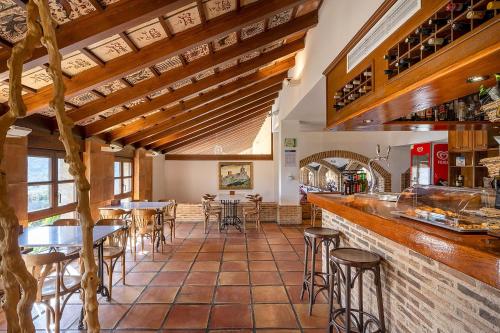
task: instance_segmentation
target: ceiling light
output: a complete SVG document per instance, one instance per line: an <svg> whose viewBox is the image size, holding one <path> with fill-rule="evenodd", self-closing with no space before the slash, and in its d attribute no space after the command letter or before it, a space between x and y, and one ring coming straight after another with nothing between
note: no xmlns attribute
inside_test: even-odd
<svg viewBox="0 0 500 333"><path fill-rule="evenodd" d="M484 81L490 78L490 76L488 75L485 75L481 76L472 76L467 78L466 82L469 83L474 83Z"/></svg>
<svg viewBox="0 0 500 333"><path fill-rule="evenodd" d="M362 123L368 124L373 122L374 121L370 119L366 119L362 121L364 122Z"/></svg>

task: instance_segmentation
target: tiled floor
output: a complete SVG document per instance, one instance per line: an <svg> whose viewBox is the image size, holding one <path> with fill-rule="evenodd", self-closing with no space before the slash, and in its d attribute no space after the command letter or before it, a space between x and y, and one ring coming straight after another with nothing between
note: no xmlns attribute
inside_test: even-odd
<svg viewBox="0 0 500 333"><path fill-rule="evenodd" d="M324 332L327 326L327 301L320 295L311 317L307 311L307 295L300 301L304 248L302 227L280 227L275 224L264 224L261 234L249 229L246 235L233 231L226 234L213 230L207 235L203 233L203 226L199 223L182 223L177 226L177 237L172 245L166 246L164 253L155 255L155 260L147 253L137 256L137 262L128 254L126 265L126 286L120 279L120 267L117 267L111 303L100 299L100 312L101 329L119 332L148 331L174 332L237 331L276 332ZM65 310L61 326L67 331L76 330L80 308L78 296ZM45 329L45 319L43 315L36 323L37 329ZM0 329L5 329L5 319L0 317Z"/></svg>

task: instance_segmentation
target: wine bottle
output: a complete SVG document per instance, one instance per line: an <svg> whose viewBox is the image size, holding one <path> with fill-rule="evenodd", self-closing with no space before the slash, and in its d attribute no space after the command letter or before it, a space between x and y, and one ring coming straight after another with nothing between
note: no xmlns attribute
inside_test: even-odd
<svg viewBox="0 0 500 333"><path fill-rule="evenodd" d="M388 75L392 75L397 73L396 70L392 69L386 69L385 71L384 69L384 74Z"/></svg>
<svg viewBox="0 0 500 333"><path fill-rule="evenodd" d="M364 71L363 74L365 77L371 77L372 76L372 72L368 70L366 71Z"/></svg>
<svg viewBox="0 0 500 333"><path fill-rule="evenodd" d="M334 96L334 99L341 99L342 98L342 94L338 93L337 92Z"/></svg>
<svg viewBox="0 0 500 333"><path fill-rule="evenodd" d="M437 18L433 19L429 19L428 24L431 25L438 25L438 26L447 24L448 23L448 19L440 18Z"/></svg>
<svg viewBox="0 0 500 333"><path fill-rule="evenodd" d="M348 99L353 101L357 99L359 96L358 94L353 94L355 93L351 94L348 96Z"/></svg>
<svg viewBox="0 0 500 333"><path fill-rule="evenodd" d="M439 38L429 38L428 42L426 42L430 45L442 45L446 44L447 40L445 38L441 38L437 37Z"/></svg>
<svg viewBox="0 0 500 333"><path fill-rule="evenodd" d="M466 18L469 19L483 19L485 15L485 11L469 11L468 13L467 11Z"/></svg>
<svg viewBox="0 0 500 333"><path fill-rule="evenodd" d="M424 45L421 45L420 49L422 50L420 51L429 52L434 52L434 46L432 46L427 44L422 44Z"/></svg>
<svg viewBox="0 0 500 333"><path fill-rule="evenodd" d="M343 89L344 92L348 92L351 90L349 88L345 87Z"/></svg>
<svg viewBox="0 0 500 333"><path fill-rule="evenodd" d="M396 55L391 54L387 54L383 56L383 59L389 61L394 61L396 59Z"/></svg>
<svg viewBox="0 0 500 333"><path fill-rule="evenodd" d="M371 85L364 85L363 87L364 91L367 91L365 92L370 91L371 91L372 88Z"/></svg>
<svg viewBox="0 0 500 333"><path fill-rule="evenodd" d="M500 10L500 1L492 1L488 3L486 8L488 9L486 10Z"/></svg>
<svg viewBox="0 0 500 333"><path fill-rule="evenodd" d="M405 39L405 43L414 44L421 42L419 41L421 40L417 37L413 36L410 36Z"/></svg>
<svg viewBox="0 0 500 333"><path fill-rule="evenodd" d="M455 31L469 31L470 29L470 24L465 22L456 22L452 24L452 29Z"/></svg>
<svg viewBox="0 0 500 333"><path fill-rule="evenodd" d="M348 83L348 84L345 85L346 88L351 89L353 88L353 84Z"/></svg>
<svg viewBox="0 0 500 333"><path fill-rule="evenodd" d="M449 12L459 12L463 10L464 8L464 4L462 3L450 3L452 2L448 3L445 9Z"/></svg>
<svg viewBox="0 0 500 333"><path fill-rule="evenodd" d="M360 80L354 79L356 80L352 80L352 84L354 85L358 85L362 82Z"/></svg>
<svg viewBox="0 0 500 333"><path fill-rule="evenodd" d="M433 33L433 29L429 27L420 27L415 30L415 34L422 34L424 36L428 36L432 34Z"/></svg>

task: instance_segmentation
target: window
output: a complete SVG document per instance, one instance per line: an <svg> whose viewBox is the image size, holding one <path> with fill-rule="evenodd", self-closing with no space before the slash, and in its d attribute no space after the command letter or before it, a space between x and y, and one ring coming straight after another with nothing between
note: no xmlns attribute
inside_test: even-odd
<svg viewBox="0 0 500 333"><path fill-rule="evenodd" d="M114 192L115 196L124 197L132 192L133 176L133 168L132 161L128 159L121 159L114 162Z"/></svg>
<svg viewBox="0 0 500 333"><path fill-rule="evenodd" d="M68 212L75 209L77 199L75 183L73 178L69 172L69 167L64 161L63 154L58 152L50 151L30 151L28 158L28 211L30 221L42 219L57 214Z"/></svg>

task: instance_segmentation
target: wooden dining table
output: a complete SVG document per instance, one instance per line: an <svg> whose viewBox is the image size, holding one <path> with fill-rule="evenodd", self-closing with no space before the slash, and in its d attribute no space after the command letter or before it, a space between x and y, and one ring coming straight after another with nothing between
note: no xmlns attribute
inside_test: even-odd
<svg viewBox="0 0 500 333"><path fill-rule="evenodd" d="M25 248L48 248L52 251L57 251L57 249L66 247L73 248L81 248L83 245L83 234L80 226L52 226L31 227L25 228L18 238L19 246ZM101 295L110 301L109 290L103 283L104 279L104 243L107 238L124 227L120 226L94 226L93 231L93 243L95 248L97 248L98 258L98 271L99 283L97 293ZM79 329L84 329L83 318L83 306L79 324Z"/></svg>

